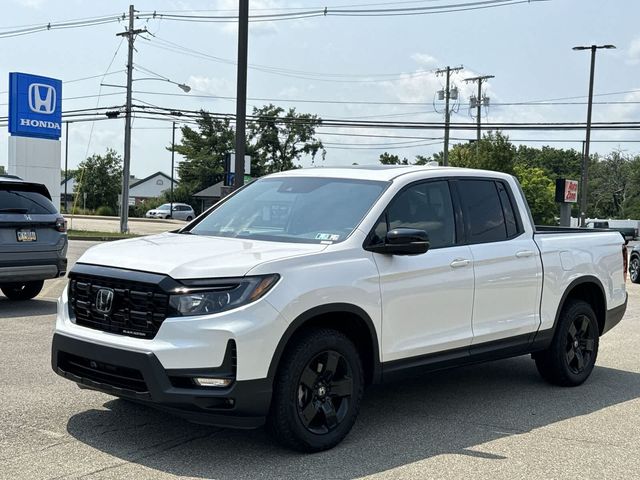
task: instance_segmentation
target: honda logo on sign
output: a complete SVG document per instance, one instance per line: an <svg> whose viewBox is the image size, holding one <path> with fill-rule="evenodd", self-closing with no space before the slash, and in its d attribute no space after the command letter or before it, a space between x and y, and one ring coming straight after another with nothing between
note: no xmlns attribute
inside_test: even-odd
<svg viewBox="0 0 640 480"><path fill-rule="evenodd" d="M102 288L97 291L96 297L95 306L96 311L105 315L110 313L113 307L114 291L108 288Z"/></svg>
<svg viewBox="0 0 640 480"><path fill-rule="evenodd" d="M51 114L54 112L56 105L56 91L53 86L40 83L34 83L29 86L28 93L29 108L36 113Z"/></svg>

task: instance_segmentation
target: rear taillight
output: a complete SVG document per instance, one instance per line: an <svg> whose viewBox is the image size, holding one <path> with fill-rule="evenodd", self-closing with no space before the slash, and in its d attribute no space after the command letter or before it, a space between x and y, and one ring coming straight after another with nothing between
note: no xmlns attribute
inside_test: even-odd
<svg viewBox="0 0 640 480"><path fill-rule="evenodd" d="M67 230L67 224L66 220L62 217L57 217L56 220L55 225L55 229L59 232L66 232Z"/></svg>
<svg viewBox="0 0 640 480"><path fill-rule="evenodd" d="M627 246L623 244L622 248L623 262L623 278L626 283L627 274L628 270L628 261Z"/></svg>

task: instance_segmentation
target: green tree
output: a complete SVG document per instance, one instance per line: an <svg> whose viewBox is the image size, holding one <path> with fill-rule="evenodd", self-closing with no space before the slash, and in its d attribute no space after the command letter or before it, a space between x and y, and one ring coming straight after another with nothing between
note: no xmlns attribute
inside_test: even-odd
<svg viewBox="0 0 640 480"><path fill-rule="evenodd" d="M516 149L507 136L498 131L494 132L490 131L484 134L480 142L466 143L455 144L449 153L449 165L458 167L472 168L497 171L513 174L515 165L516 155Z"/></svg>
<svg viewBox="0 0 640 480"><path fill-rule="evenodd" d="M295 162L300 160L303 155L310 155L313 160L319 153L324 160L326 152L321 141L316 136L316 128L321 124L321 120L317 115L296 113L295 108L286 109L270 104L253 110L254 121L250 122L248 136L250 144L248 151L256 160L252 164L252 175L259 175L296 168Z"/></svg>
<svg viewBox="0 0 640 480"><path fill-rule="evenodd" d="M546 146L539 148L532 147L524 145L520 145L517 149L516 160L517 164L529 167L535 167L544 169L548 176L554 181L558 178L564 178L576 180L580 180L582 158L582 154L574 149L562 149Z"/></svg>
<svg viewBox="0 0 640 480"><path fill-rule="evenodd" d="M80 163L75 174L76 184L75 191L78 205L82 205L85 192L86 194L86 206L90 209L95 209L101 206L106 206L116 210L118 203L118 196L121 192L122 172L122 159L113 149L107 149L106 154L102 155L95 154Z"/></svg>
<svg viewBox="0 0 640 480"><path fill-rule="evenodd" d="M387 152L383 152L379 157L379 162L384 165L409 165L407 158L400 159L399 155L390 154Z"/></svg>
<svg viewBox="0 0 640 480"><path fill-rule="evenodd" d="M629 160L628 165L627 192L624 200L623 211L623 218L627 218L640 219L640 155L638 155Z"/></svg>
<svg viewBox="0 0 640 480"><path fill-rule="evenodd" d="M639 178L637 173L632 172L633 168L637 169L639 164L630 157L619 151L614 151L602 159L595 155L595 162L591 163L589 174L588 203L588 213L589 217L612 218L624 218L625 205L628 210L634 210L633 204L637 201L637 191L638 183L634 182Z"/></svg>
<svg viewBox="0 0 640 480"><path fill-rule="evenodd" d="M178 173L181 185L191 194L201 190L218 182L223 178L225 154L235 150L235 134L228 119L221 120L213 118L208 111L200 110L200 116L197 120L197 129L186 126L181 128L182 138L181 142L175 146L175 152L183 156L184 160L178 164Z"/></svg>
<svg viewBox="0 0 640 480"><path fill-rule="evenodd" d="M555 182L549 178L543 169L536 167L528 167L521 165L516 165L514 172L520 183L533 217L535 223L541 225L556 225L555 219L557 208L555 201Z"/></svg>
<svg viewBox="0 0 640 480"><path fill-rule="evenodd" d="M0 175L5 175L6 173L5 167L2 165L0 165Z"/></svg>

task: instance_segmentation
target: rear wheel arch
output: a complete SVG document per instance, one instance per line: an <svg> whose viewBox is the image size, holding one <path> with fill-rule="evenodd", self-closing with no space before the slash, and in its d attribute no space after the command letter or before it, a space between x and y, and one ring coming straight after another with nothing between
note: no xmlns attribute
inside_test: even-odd
<svg viewBox="0 0 640 480"><path fill-rule="evenodd" d="M333 329L346 335L354 344L360 354L365 376L366 384L377 383L381 380L381 370L379 354L379 344L376 329L369 315L360 307L345 303L335 303L315 307L298 316L289 326L278 343L270 364L268 372L268 378L273 379L277 373L280 362L287 348L295 343L296 339L310 329L321 327Z"/></svg>
<svg viewBox="0 0 640 480"><path fill-rule="evenodd" d="M604 328L607 311L607 307L605 291L599 279L594 276L583 276L571 282L565 291L562 297L557 310L554 323L554 331L557 329L558 321L563 310L569 300L581 300L591 305L596 315L600 334L602 334Z"/></svg>

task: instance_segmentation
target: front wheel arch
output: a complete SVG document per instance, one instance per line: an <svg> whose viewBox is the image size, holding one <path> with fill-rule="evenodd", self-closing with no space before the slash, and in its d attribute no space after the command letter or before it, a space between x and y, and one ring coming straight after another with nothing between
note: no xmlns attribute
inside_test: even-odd
<svg viewBox="0 0 640 480"><path fill-rule="evenodd" d="M294 343L295 339L310 329L319 327L333 329L346 335L358 348L362 360L365 376L365 383L370 384L380 382L382 376L377 332L372 320L364 310L356 305L344 303L335 303L314 307L299 315L288 327L282 336L276 348L268 369L268 378L275 378L281 360L287 348Z"/></svg>

